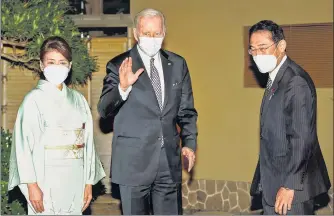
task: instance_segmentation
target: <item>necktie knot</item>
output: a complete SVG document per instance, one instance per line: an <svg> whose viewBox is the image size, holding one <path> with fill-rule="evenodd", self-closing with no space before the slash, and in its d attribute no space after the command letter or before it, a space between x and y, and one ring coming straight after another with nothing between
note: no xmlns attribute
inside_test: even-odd
<svg viewBox="0 0 334 216"><path fill-rule="evenodd" d="M153 58L151 58L150 61L151 64L153 64L155 59Z"/></svg>

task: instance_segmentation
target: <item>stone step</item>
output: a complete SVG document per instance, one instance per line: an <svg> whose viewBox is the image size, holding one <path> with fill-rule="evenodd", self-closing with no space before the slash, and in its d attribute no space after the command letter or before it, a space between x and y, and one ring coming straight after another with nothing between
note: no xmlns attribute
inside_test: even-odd
<svg viewBox="0 0 334 216"><path fill-rule="evenodd" d="M121 215L120 204L120 200L116 199L111 196L111 194L104 194L106 195L99 196L92 204L90 208L91 208L91 215ZM183 212L184 215L259 215L261 214L261 210L241 213L241 212L237 213L231 212L203 210L188 209L184 209ZM317 215L332 215L333 211L332 210L327 208L324 208L317 211Z"/></svg>
<svg viewBox="0 0 334 216"><path fill-rule="evenodd" d="M90 208L91 208L91 215L121 215L120 206L120 200L112 197L111 194L106 194L98 197L92 204Z"/></svg>
<svg viewBox="0 0 334 216"><path fill-rule="evenodd" d="M229 212L209 210L199 210L197 211L185 209L183 213L186 215L259 215L261 214L261 210L257 211L245 212Z"/></svg>
<svg viewBox="0 0 334 216"><path fill-rule="evenodd" d="M110 204L108 203L113 204L119 204L120 202L120 200L118 199L113 198L111 195L112 194L105 194L100 196L93 202L96 203L103 204L101 203Z"/></svg>
<svg viewBox="0 0 334 216"><path fill-rule="evenodd" d="M121 213L120 208L118 204L110 203L93 203L91 206L91 215L121 215Z"/></svg>
<svg viewBox="0 0 334 216"><path fill-rule="evenodd" d="M119 200L112 198L110 194L106 195L105 195L98 197L98 199L92 203L91 208L91 215L121 215L120 204ZM184 215L241 215L239 214L248 215L259 215L260 213L261 212L241 213L235 213L219 211L210 211L202 210L202 211L191 209L184 209L183 212Z"/></svg>

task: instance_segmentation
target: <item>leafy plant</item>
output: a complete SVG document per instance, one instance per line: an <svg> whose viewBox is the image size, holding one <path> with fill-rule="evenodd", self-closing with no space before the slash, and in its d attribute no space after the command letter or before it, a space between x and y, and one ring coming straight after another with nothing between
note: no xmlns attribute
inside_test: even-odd
<svg viewBox="0 0 334 216"><path fill-rule="evenodd" d="M8 130L7 132L2 129L1 130L1 215L22 215L26 214L25 208L23 207L24 199L23 195L21 194L19 190L15 190L10 194L14 196L14 197L19 198L14 200L9 196L8 189L9 167L9 163L11 148L12 139L12 135Z"/></svg>
<svg viewBox="0 0 334 216"><path fill-rule="evenodd" d="M81 84L85 84L87 79L91 77L91 73L97 69L96 58L90 57L85 43L86 41L80 37L80 33L69 16L64 14L71 9L67 0L46 1L44 0L2 0L1 11L1 58L10 62L15 65L23 66L36 72L40 72L39 63L39 56L40 48L44 40L51 36L58 36L62 37L68 42L72 49L72 59L73 57L72 71L69 83L73 85ZM4 46L12 49L12 52L5 52Z"/></svg>

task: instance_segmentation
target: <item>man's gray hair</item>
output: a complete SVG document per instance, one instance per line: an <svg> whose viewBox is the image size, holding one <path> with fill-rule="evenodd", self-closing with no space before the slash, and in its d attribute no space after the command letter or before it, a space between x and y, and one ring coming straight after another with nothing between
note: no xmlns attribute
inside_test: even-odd
<svg viewBox="0 0 334 216"><path fill-rule="evenodd" d="M166 31L165 18L162 12L159 11L155 9L150 8L146 8L148 9L145 9L136 14L136 16L134 18L134 28L137 28L140 20L140 18L145 17L150 17L157 16L161 17L163 26L164 33Z"/></svg>

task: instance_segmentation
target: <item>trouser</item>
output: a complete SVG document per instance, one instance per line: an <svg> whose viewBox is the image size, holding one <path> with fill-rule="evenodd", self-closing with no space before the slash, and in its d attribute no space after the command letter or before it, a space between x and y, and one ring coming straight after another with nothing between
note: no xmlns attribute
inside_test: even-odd
<svg viewBox="0 0 334 216"><path fill-rule="evenodd" d="M123 214L126 215L146 215L151 212L156 215L175 215L182 214L182 200L181 196L180 185L173 182L172 178L168 164L166 153L164 147L162 147L160 155L158 172L154 181L151 185L133 186L119 185L120 189L121 198Z"/></svg>

